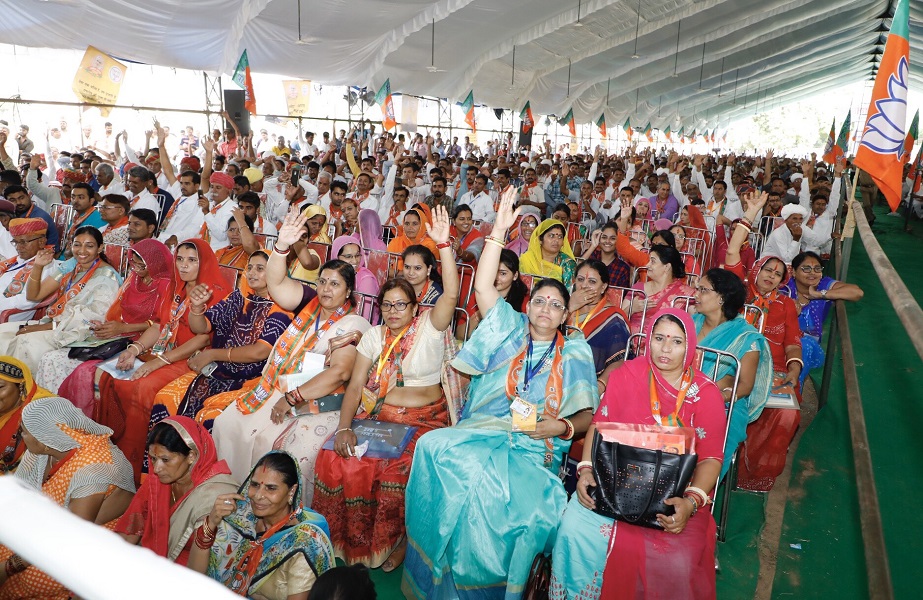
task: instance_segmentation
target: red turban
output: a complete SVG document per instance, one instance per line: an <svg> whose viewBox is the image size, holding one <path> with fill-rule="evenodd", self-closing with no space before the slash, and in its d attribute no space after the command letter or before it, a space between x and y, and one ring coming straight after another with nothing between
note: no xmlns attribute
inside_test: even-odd
<svg viewBox="0 0 923 600"><path fill-rule="evenodd" d="M21 236L41 233L42 234L47 232L48 225L43 219L37 218L18 218L12 219L9 223L9 231L12 236Z"/></svg>
<svg viewBox="0 0 923 600"><path fill-rule="evenodd" d="M181 160L180 163L181 170L191 170L195 172L199 171L201 167L198 157L190 156L191 157L186 157Z"/></svg>
<svg viewBox="0 0 923 600"><path fill-rule="evenodd" d="M212 184L217 184L222 186L226 188L230 191L233 190L234 184L235 186L234 180L231 176L223 172L215 172L211 174L209 181Z"/></svg>

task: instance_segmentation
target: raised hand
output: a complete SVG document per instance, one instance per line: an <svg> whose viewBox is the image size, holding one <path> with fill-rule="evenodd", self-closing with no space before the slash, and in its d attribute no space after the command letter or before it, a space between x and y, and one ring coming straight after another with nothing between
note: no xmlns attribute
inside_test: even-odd
<svg viewBox="0 0 923 600"><path fill-rule="evenodd" d="M446 243L450 235L450 222L448 214L444 206L440 205L436 206L433 212L433 225L426 224L427 231L431 239L438 244Z"/></svg>
<svg viewBox="0 0 923 600"><path fill-rule="evenodd" d="M509 195L503 195L501 199L495 219L494 224L494 229L502 231L504 233L511 227L521 212L521 207L513 210L513 198Z"/></svg>
<svg viewBox="0 0 923 600"><path fill-rule="evenodd" d="M305 233L307 233L306 223L308 219L298 211L296 207L292 207L287 214L278 232L278 237L276 243L277 248L280 244L285 247L279 250L285 250L294 243L298 242Z"/></svg>
<svg viewBox="0 0 923 600"><path fill-rule="evenodd" d="M213 530L217 529L223 519L235 511L237 507L237 501L243 501L247 499L239 494L224 494L218 496L211 511L207 517L209 523L209 527Z"/></svg>
<svg viewBox="0 0 923 600"><path fill-rule="evenodd" d="M189 293L190 303L191 301L191 307L197 308L195 312L202 312L202 308L206 306L209 299L212 297L213 293L207 284L199 284Z"/></svg>
<svg viewBox="0 0 923 600"><path fill-rule="evenodd" d="M54 258L54 253L52 249L44 248L39 250L35 257L34 262L35 265L44 267L50 265Z"/></svg>

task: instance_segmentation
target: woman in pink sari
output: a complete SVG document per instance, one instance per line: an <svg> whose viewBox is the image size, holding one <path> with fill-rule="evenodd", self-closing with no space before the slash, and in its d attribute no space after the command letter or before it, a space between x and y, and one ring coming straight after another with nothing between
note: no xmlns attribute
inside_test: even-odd
<svg viewBox="0 0 923 600"><path fill-rule="evenodd" d="M685 268L682 257L675 247L661 244L654 244L650 251L646 274L646 281L636 283L632 288L644 291L647 299L635 298L630 307L624 307L629 314L632 333L640 333L644 319L664 309L671 308L675 299L679 296L694 296L694 289L685 283Z"/></svg>
<svg viewBox="0 0 923 600"><path fill-rule="evenodd" d="M554 547L550 598L557 600L575 598L616 600L641 598L714 599L716 595L714 559L716 524L705 504L721 470L726 422L723 398L716 385L693 365L697 345L696 330L690 316L682 310L668 309L658 313L647 327L647 356L635 358L610 374L605 394L586 436L591 440L599 423L683 426L694 429L695 454L699 457L690 486L679 496L665 500L674 514L658 514L660 530L616 521L593 512L595 505L591 488L597 485L592 468L592 444L587 444L578 471L577 493L567 505Z"/></svg>
<svg viewBox="0 0 923 600"><path fill-rule="evenodd" d="M357 307L359 313L372 323L377 321L379 312L374 300L379 292L380 286L377 276L365 266L367 258L361 247L360 240L354 236L340 236L333 241L331 252L331 259L339 259L351 265L355 271L355 286L354 291L362 294L362 301Z"/></svg>

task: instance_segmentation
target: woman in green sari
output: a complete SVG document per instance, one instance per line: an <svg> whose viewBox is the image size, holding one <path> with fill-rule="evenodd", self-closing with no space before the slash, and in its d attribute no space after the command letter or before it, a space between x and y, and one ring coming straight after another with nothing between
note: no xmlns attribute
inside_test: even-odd
<svg viewBox="0 0 923 600"><path fill-rule="evenodd" d="M486 240L474 283L481 323L451 365L472 378L468 398L457 426L424 433L417 444L405 501L408 543L402 589L408 598L456 598L460 595L482 598L520 598L535 554L550 551L567 496L556 472L575 434L586 431L598 402L592 350L580 334L565 338L560 329L567 321L568 292L559 281L549 278L538 282L532 292L527 315L516 311L499 296L494 281L506 232L515 220L511 198L504 198L500 206L492 234Z"/></svg>
<svg viewBox="0 0 923 600"><path fill-rule="evenodd" d="M562 222L555 219L546 219L535 230L529 241L528 250L520 256L520 266L521 272L546 278L551 278L562 282L569 290L572 286L576 269L576 261L567 236L565 226Z"/></svg>
<svg viewBox="0 0 923 600"><path fill-rule="evenodd" d="M767 401L772 381L772 360L768 342L740 313L746 299L746 291L743 284L736 275L723 269L715 268L708 271L699 282L695 294L697 312L693 315L700 346L728 352L736 356L740 364L740 374L736 393L737 399L730 421L721 476L725 474L738 447L746 438L747 425L757 419ZM726 402L730 402L731 387L733 383L733 365L725 358L718 367L715 380L721 390ZM715 371L715 355L705 353L701 370L710 377Z"/></svg>

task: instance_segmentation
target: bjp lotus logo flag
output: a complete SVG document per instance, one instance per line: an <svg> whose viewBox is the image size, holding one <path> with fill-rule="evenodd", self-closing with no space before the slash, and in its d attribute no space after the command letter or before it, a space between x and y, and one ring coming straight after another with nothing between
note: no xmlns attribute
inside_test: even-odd
<svg viewBox="0 0 923 600"><path fill-rule="evenodd" d="M905 151L907 102L909 73L909 11L908 0L899 0L892 23L887 42L873 89L871 102L868 111L868 116L854 163L869 174L886 197L892 210L897 210L901 197L903 173L902 157Z"/></svg>

